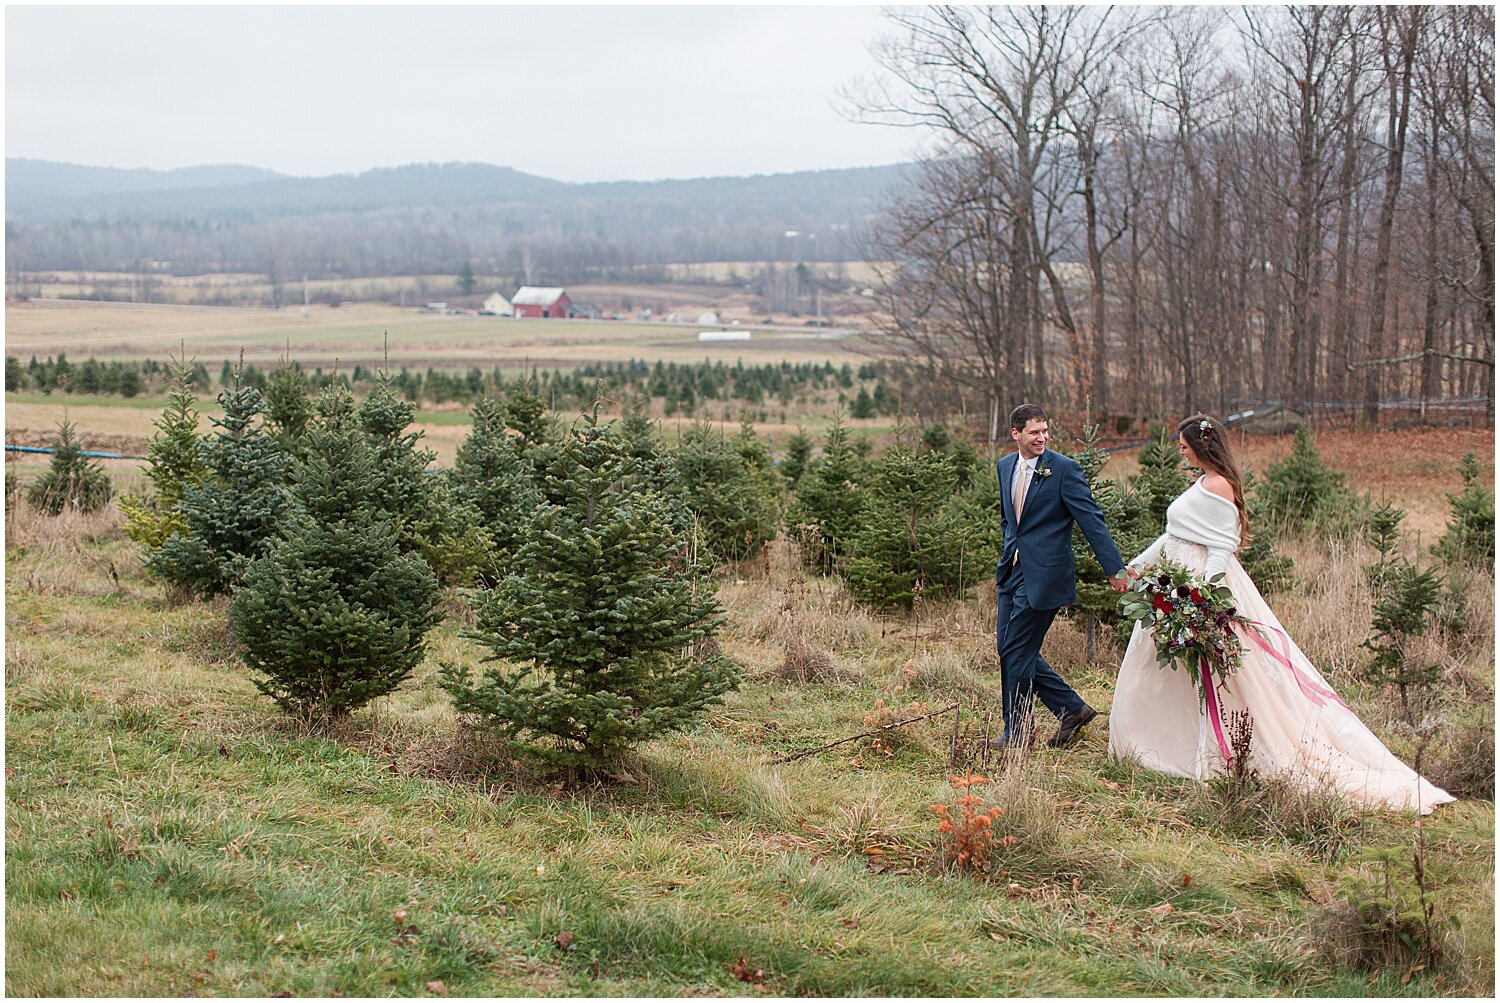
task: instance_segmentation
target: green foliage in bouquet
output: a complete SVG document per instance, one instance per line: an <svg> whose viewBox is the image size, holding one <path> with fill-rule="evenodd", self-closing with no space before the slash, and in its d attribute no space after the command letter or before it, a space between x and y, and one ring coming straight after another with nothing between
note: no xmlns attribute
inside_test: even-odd
<svg viewBox="0 0 1500 1003"><path fill-rule="evenodd" d="M1445 562L1452 564L1462 563L1477 568L1493 568L1495 559L1495 500L1493 492L1482 484L1477 459L1472 452L1462 458L1460 469L1465 487L1458 495L1447 495L1452 515L1445 533L1433 548L1433 553Z"/></svg>
<svg viewBox="0 0 1500 1003"><path fill-rule="evenodd" d="M112 488L107 474L97 462L83 455L82 445L75 436L75 427L65 419L59 427L59 434L52 444L53 451L48 471L31 484L27 493L27 500L39 510L55 516L66 510L93 512L105 506L112 496Z"/></svg>
<svg viewBox="0 0 1500 1003"><path fill-rule="evenodd" d="M1211 676L1223 684L1239 668L1245 644L1237 630L1253 629L1246 617L1238 613L1232 591L1222 583L1222 573L1205 580L1172 561L1162 559L1146 570L1118 600L1122 615L1129 620L1141 624L1152 632L1158 663L1162 668L1184 668L1203 698Z"/></svg>
<svg viewBox="0 0 1500 1003"><path fill-rule="evenodd" d="M704 568L691 561L686 542L674 531L669 507L657 493L629 487L636 468L628 442L599 421L595 413L583 416L561 448L546 487L547 496L526 525L510 574L489 593L468 595L478 614L476 630L465 635L489 649L491 664L476 681L465 667L445 666L441 680L458 709L508 737L543 743L536 752L568 766L593 767L611 762L637 742L688 727L700 712L737 684L737 669L708 643L724 620Z"/></svg>

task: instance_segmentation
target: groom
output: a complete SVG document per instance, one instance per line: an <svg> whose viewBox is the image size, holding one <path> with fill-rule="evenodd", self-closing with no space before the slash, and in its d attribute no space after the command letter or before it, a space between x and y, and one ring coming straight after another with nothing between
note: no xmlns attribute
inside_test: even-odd
<svg viewBox="0 0 1500 1003"><path fill-rule="evenodd" d="M1022 404L1011 413L1010 432L1019 449L997 461L1004 538L996 572L998 608L997 641L1003 688L1004 737L990 742L995 747L1019 747L1031 743L1033 695L1059 718L1059 728L1047 743L1055 748L1068 744L1097 713L1040 656L1043 640L1059 608L1076 602L1076 578L1070 531L1076 521L1102 567L1115 572L1108 582L1116 592L1128 589L1127 570L1077 462L1046 448L1050 429L1045 411L1035 404Z"/></svg>

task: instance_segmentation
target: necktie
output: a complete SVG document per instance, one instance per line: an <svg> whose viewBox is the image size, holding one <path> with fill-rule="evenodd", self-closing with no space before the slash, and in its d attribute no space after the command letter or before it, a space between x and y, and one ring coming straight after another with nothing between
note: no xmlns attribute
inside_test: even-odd
<svg viewBox="0 0 1500 1003"><path fill-rule="evenodd" d="M1021 471L1016 483L1013 496L1013 505L1018 525L1021 518L1030 477L1028 465L1022 462Z"/></svg>

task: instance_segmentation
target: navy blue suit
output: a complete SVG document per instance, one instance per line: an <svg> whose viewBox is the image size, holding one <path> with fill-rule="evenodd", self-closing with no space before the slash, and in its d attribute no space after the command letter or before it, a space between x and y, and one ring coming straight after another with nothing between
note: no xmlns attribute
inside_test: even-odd
<svg viewBox="0 0 1500 1003"><path fill-rule="evenodd" d="M1076 602L1076 571L1071 541L1073 524L1078 524L1105 573L1116 573L1125 565L1107 529L1101 512L1076 462L1049 449L1040 456L1028 487L1019 526L1013 507L1012 485L1019 455L1017 451L997 460L1004 540L996 571L998 609L997 646L1001 668L1007 741L1020 741L1019 730L1029 723L1034 695L1059 719L1084 707L1084 701L1040 655L1042 642L1059 608Z"/></svg>

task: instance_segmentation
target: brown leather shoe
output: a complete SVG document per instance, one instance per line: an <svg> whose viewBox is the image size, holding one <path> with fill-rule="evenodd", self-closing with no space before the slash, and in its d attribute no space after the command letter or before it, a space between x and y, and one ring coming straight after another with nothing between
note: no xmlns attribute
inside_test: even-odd
<svg viewBox="0 0 1500 1003"><path fill-rule="evenodd" d="M1085 704L1081 709L1065 716L1060 720L1058 731L1047 741L1050 747L1063 747L1070 743L1077 735L1081 728L1098 716L1098 712Z"/></svg>

